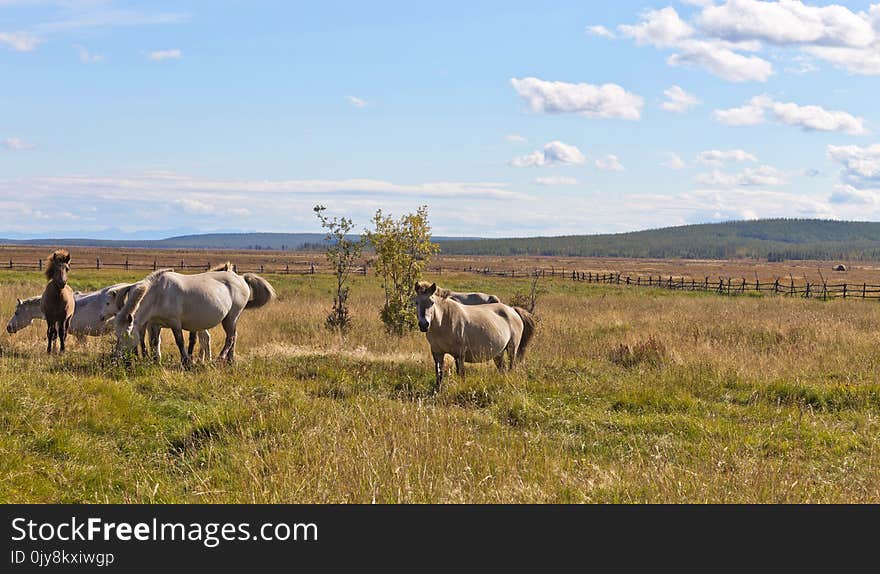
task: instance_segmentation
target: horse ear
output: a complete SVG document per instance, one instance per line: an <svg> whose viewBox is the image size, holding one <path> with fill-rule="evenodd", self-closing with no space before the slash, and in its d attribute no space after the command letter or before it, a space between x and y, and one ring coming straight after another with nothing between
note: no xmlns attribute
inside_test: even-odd
<svg viewBox="0 0 880 574"><path fill-rule="evenodd" d="M133 286L129 285L130 286L125 287L114 292L113 296L115 300L117 308L120 309L124 306L126 296Z"/></svg>
<svg viewBox="0 0 880 574"><path fill-rule="evenodd" d="M429 293L429 294L433 295L436 291L437 287L436 283L432 283L432 284L428 291Z"/></svg>
<svg viewBox="0 0 880 574"><path fill-rule="evenodd" d="M21 305L22 304L22 300L19 298L17 298L17 305Z"/></svg>

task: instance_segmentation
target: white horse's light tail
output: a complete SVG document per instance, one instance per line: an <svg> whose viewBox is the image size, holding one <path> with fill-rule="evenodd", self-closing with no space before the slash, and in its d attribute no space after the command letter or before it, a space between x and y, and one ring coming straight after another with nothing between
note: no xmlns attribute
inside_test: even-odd
<svg viewBox="0 0 880 574"><path fill-rule="evenodd" d="M514 307L514 309L523 321L524 329L517 352L517 360L521 360L524 356L527 347L531 339L533 338L536 324L533 315L526 310L520 307Z"/></svg>
<svg viewBox="0 0 880 574"><path fill-rule="evenodd" d="M252 273L246 273L242 275L251 290L251 296L245 308L246 309L254 309L259 308L267 304L277 296L275 291L269 282L257 275Z"/></svg>

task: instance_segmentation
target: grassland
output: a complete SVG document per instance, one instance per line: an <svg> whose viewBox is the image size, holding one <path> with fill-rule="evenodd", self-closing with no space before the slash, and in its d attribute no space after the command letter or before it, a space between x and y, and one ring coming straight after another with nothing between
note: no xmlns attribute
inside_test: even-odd
<svg viewBox="0 0 880 574"><path fill-rule="evenodd" d="M109 360L110 339L71 342L67 356L47 358L43 351L43 324L0 339L0 502L880 502L880 352L880 305L859 301L809 301L771 296L734 297L601 286L547 279L541 286L538 336L521 371L499 375L491 364L471 367L465 381L451 373L444 391L433 396L431 361L423 334L415 333L400 339L385 335L377 316L382 295L375 277L357 278L351 292L355 326L344 341L322 327L332 297L329 276L269 276L281 298L270 307L245 313L240 326L236 366L201 365L183 372L167 335L163 365L139 363L127 368ZM39 292L43 283L38 273L0 272L0 309L6 321L17 297ZM488 291L507 299L526 288L525 281L443 273L442 285ZM78 270L71 281L84 290L144 274Z"/></svg>

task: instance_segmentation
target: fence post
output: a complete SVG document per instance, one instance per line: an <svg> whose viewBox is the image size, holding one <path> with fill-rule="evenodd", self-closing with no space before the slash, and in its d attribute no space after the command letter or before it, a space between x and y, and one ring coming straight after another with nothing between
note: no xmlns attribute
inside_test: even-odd
<svg viewBox="0 0 880 574"><path fill-rule="evenodd" d="M181 260L180 265L181 269L185 269L185 261L183 260Z"/></svg>
<svg viewBox="0 0 880 574"><path fill-rule="evenodd" d="M8 267L9 265L9 269L13 269L13 261L11 258L9 261Z"/></svg>
<svg viewBox="0 0 880 574"><path fill-rule="evenodd" d="M862 294L862 298L865 299L866 297L866 283L864 283L863 286Z"/></svg>
<svg viewBox="0 0 880 574"><path fill-rule="evenodd" d="M153 264L153 271L156 271L158 267L157 265L157 261L158 260L154 259Z"/></svg>
<svg viewBox="0 0 880 574"><path fill-rule="evenodd" d="M100 258L96 258L96 270L100 270L101 267Z"/></svg>
<svg viewBox="0 0 880 574"><path fill-rule="evenodd" d="M847 285L845 282L843 285L843 298L846 299L847 295Z"/></svg>
<svg viewBox="0 0 880 574"><path fill-rule="evenodd" d="M128 257L126 257L124 266L126 271L128 271L130 266Z"/></svg>
<svg viewBox="0 0 880 574"><path fill-rule="evenodd" d="M290 273L289 264L287 264L285 268L285 274L289 274Z"/></svg>
<svg viewBox="0 0 880 574"><path fill-rule="evenodd" d="M38 259L38 267L40 271L42 271L43 265L43 261L40 257L40 259Z"/></svg>

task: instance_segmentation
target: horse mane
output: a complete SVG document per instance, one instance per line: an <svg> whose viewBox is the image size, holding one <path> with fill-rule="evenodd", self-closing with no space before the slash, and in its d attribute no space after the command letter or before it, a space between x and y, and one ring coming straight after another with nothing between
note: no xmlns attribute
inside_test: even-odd
<svg viewBox="0 0 880 574"><path fill-rule="evenodd" d="M226 261L225 263L212 267L208 270L209 272L218 271L229 271L233 269L233 265L230 261Z"/></svg>
<svg viewBox="0 0 880 574"><path fill-rule="evenodd" d="M48 279L52 279L59 264L64 263L70 263L70 253L65 249L57 249L49 256L46 270L43 272Z"/></svg>
<svg viewBox="0 0 880 574"><path fill-rule="evenodd" d="M155 282L162 276L169 272L173 272L173 268L165 268L152 272L143 279L127 288L127 295L124 302L116 316L117 324L127 320L128 315L134 315L146 295Z"/></svg>
<svg viewBox="0 0 880 574"><path fill-rule="evenodd" d="M42 296L38 295L38 296L29 297L29 298L21 300L21 306L28 306L39 305L41 302Z"/></svg>
<svg viewBox="0 0 880 574"><path fill-rule="evenodd" d="M439 298L447 298L453 293L448 289L444 288L437 286L434 295ZM427 291L431 286L433 284L426 281L419 281L416 285L416 290L420 292Z"/></svg>
<svg viewBox="0 0 880 574"><path fill-rule="evenodd" d="M124 304L116 316L115 320L117 324L121 324L123 321L127 321L128 315L134 315L147 293L152 285L152 282L148 282L144 280L133 285L130 290Z"/></svg>

